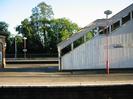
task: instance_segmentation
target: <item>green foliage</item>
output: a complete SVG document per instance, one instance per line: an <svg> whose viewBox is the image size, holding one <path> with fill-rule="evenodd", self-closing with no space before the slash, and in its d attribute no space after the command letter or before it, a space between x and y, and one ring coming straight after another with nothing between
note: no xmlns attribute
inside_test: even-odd
<svg viewBox="0 0 133 99"><path fill-rule="evenodd" d="M94 33L90 31L90 33L89 31L86 35L86 39L88 40L90 40L94 37Z"/></svg>
<svg viewBox="0 0 133 99"><path fill-rule="evenodd" d="M2 22L1 20L0 25L0 31L5 33L6 36L9 36L10 34L10 32L8 30L8 24L6 22Z"/></svg>
<svg viewBox="0 0 133 99"><path fill-rule="evenodd" d="M84 37L81 37L75 41L74 42L74 48L78 47L80 45L84 42Z"/></svg>
<svg viewBox="0 0 133 99"><path fill-rule="evenodd" d="M1 21L0 24L0 33L2 33L2 34L6 36L7 50L7 52L11 52L12 44L13 41L11 37L10 36L10 32L8 30L8 24L5 22ZM4 33L5 34L3 34L3 33Z"/></svg>
<svg viewBox="0 0 133 99"><path fill-rule="evenodd" d="M0 31L7 32L8 31L8 27L7 23L3 22L0 22Z"/></svg>
<svg viewBox="0 0 133 99"><path fill-rule="evenodd" d="M69 38L72 34L77 32L79 29L78 25L75 23L73 23L69 20L65 18L58 18L60 19L55 19L51 20L51 28L55 35L57 39L57 43L58 43Z"/></svg>
<svg viewBox="0 0 133 99"><path fill-rule="evenodd" d="M6 53L13 53L14 47L13 49L14 45L13 47L14 38L9 36L6 40L7 45L6 48Z"/></svg>
<svg viewBox="0 0 133 99"><path fill-rule="evenodd" d="M38 9L39 9L39 13L38 14L40 18L44 18L49 19L53 18L54 12L53 14L52 7L51 6L46 4L45 2L41 2L41 3L37 5Z"/></svg>
<svg viewBox="0 0 133 99"><path fill-rule="evenodd" d="M77 32L79 29L78 25L65 18L54 19L53 16L53 14L52 7L43 2L42 2L36 6L32 10L32 14L30 18L31 19L25 19L20 23L22 24L16 27L16 32L17 30L20 35L21 33L23 37L27 37L27 45L28 53L57 53L57 44L62 41L68 39L72 34Z"/></svg>

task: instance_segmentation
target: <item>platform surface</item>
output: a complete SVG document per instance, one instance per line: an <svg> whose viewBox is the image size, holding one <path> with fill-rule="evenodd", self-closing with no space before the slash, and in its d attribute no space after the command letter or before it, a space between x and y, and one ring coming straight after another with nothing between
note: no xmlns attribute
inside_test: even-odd
<svg viewBox="0 0 133 99"><path fill-rule="evenodd" d="M34 72L0 72L0 86L3 87L20 86L40 86L53 87L57 87L76 86L102 86L119 85L133 85L133 74L112 74L108 75L104 74L78 74L62 73L58 72L56 73L52 73Z"/></svg>
<svg viewBox="0 0 133 99"><path fill-rule="evenodd" d="M0 69L0 87L7 87L28 86L40 86L53 87L57 87L76 86L101 86L120 85L133 85L133 74L130 70L130 73L111 73L108 75L104 73L102 74L101 72L100 74L96 73L90 73L82 71L78 72L79 71L73 72L58 72L58 66L54 65L55 64L50 65L42 64L19 64L8 64L5 69Z"/></svg>

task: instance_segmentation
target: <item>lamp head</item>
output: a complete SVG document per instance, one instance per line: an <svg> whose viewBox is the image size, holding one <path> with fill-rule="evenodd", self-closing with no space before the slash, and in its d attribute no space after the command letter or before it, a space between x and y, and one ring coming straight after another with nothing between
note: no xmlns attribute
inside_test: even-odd
<svg viewBox="0 0 133 99"><path fill-rule="evenodd" d="M108 15L112 14L112 11L108 10L107 10L103 12L105 13L104 14Z"/></svg>

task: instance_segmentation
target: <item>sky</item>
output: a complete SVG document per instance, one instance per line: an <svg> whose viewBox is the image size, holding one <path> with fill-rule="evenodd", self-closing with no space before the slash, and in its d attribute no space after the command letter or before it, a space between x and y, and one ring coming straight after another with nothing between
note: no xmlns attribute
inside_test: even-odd
<svg viewBox="0 0 133 99"><path fill-rule="evenodd" d="M110 10L113 12L111 16L110 14L110 17L117 13L128 6L133 3L133 0L0 0L0 21L2 21L6 22L9 26L9 30L12 34L16 34L18 33L14 30L16 26L21 24L21 20L22 22L25 18L29 18L31 14L31 10L41 2L45 2L46 4L51 5L54 13L54 18L60 18L64 17L69 19L73 22L77 23L80 27L83 27L87 25L97 19L104 18L105 18L104 11L106 10Z"/></svg>

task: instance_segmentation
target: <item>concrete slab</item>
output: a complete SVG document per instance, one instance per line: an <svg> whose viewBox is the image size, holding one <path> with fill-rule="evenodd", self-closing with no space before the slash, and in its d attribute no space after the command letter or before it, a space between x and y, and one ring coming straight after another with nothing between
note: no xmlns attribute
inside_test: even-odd
<svg viewBox="0 0 133 99"><path fill-rule="evenodd" d="M112 74L108 75L104 74L78 74L74 74L63 72L46 73L40 72L20 72L22 73L16 72L0 72L0 87L21 87L19 86L26 87L40 86L51 87L64 87L81 86L104 86L121 85L133 85L133 73L121 74Z"/></svg>
<svg viewBox="0 0 133 99"><path fill-rule="evenodd" d="M95 73L97 72L91 73L87 71L77 71L71 72L73 71L62 72L58 72L58 67L57 65L35 64L8 64L5 69L0 69L0 87L19 87L21 86L26 87L30 86L31 87L35 86L54 87L64 87L83 86L103 86L122 85L133 85L133 73L131 70L130 73L126 72L122 73L112 73L109 75L101 73Z"/></svg>

